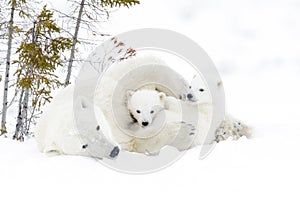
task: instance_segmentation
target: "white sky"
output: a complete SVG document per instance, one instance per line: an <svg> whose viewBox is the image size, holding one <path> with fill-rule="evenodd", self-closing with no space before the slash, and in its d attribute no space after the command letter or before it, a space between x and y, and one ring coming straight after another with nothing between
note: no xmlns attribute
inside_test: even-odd
<svg viewBox="0 0 300 200"><path fill-rule="evenodd" d="M294 45L300 43L300 28L299 19L300 1L296 0L229 0L225 1L219 0L207 0L203 1L195 0L162 0L141 0L141 4L133 7L129 9L123 8L111 13L109 22L101 24L105 33L118 34L132 29L153 27L170 29L184 34L192 39L202 46L212 59L221 73L225 73L231 70L242 70L246 69L252 71L262 67L298 66L300 62L300 45ZM61 1L54 0L50 2L60 8L68 9L68 6ZM89 51L85 50L81 53L87 55Z"/></svg>

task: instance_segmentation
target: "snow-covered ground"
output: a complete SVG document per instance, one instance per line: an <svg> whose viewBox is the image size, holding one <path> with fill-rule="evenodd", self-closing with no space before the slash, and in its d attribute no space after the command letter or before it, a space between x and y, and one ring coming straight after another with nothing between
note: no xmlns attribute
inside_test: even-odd
<svg viewBox="0 0 300 200"><path fill-rule="evenodd" d="M119 173L107 168L93 159L71 156L48 157L39 153L33 139L22 143L0 137L0 199L93 199L120 198L131 199L260 199L299 199L300 161L300 133L300 97L299 93L300 79L300 26L299 21L300 0L232 0L222 1L218 0L206 1L193 0L187 1L183 0L173 1L146 0L140 5L130 9L123 9L113 14L111 22L104 27L115 34L135 28L148 27L168 28L185 34L199 43L214 60L224 82L228 112L252 126L255 134L252 139L241 138L237 141L227 141L219 143L211 154L203 160L198 160L199 148L188 151L182 159L164 170L149 175L131 175Z"/></svg>

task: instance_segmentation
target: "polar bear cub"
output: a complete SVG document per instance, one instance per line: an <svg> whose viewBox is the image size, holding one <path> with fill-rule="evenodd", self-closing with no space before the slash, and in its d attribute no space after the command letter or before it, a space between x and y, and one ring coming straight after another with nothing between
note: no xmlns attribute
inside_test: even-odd
<svg viewBox="0 0 300 200"><path fill-rule="evenodd" d="M190 84L188 89L188 93L185 95L187 99L188 100L194 102L198 102L196 101L203 103L211 103L212 101L210 94L204 82L201 78L200 76L194 75L192 80Z"/></svg>
<svg viewBox="0 0 300 200"><path fill-rule="evenodd" d="M161 148L167 145L173 146L179 150L185 150L191 147L196 136L195 132L195 128L192 124L183 121L182 114L181 104L180 100L170 96L166 96L165 93L154 90L146 89L140 89L140 90L128 92L128 100L127 104L129 113L132 116L133 120L139 127L135 132L135 144L136 146L135 151L140 152L147 152L152 153L159 152Z"/></svg>
<svg viewBox="0 0 300 200"><path fill-rule="evenodd" d="M239 139L240 137L245 136L248 138L252 136L252 130L247 125L236 119L227 113L226 112L225 118L222 122L220 126L216 131L216 141L218 142L224 140L225 140L230 137L232 137L234 141L235 140ZM188 93L184 95L188 101L193 102L200 104L207 103L211 104L212 100L209 91L204 82L201 78L200 76L195 75L192 80L190 84L188 89Z"/></svg>
<svg viewBox="0 0 300 200"><path fill-rule="evenodd" d="M164 101L166 96L164 93L155 91L156 90L143 89L145 90L132 91L132 90L128 91L127 97L128 99L128 103L127 103L130 114L137 122L141 127L145 127L152 123L153 120L156 116L164 107Z"/></svg>
<svg viewBox="0 0 300 200"><path fill-rule="evenodd" d="M53 154L59 154L78 155L98 158L102 158L106 157L111 159L117 156L119 152L119 148L113 141L109 139L109 134L107 134L108 128L101 110L93 106L88 99L82 96L78 96L73 102L74 94L74 86L68 86L57 95L49 105L42 115L37 125L35 136L39 150L44 153ZM97 119L92 120L90 116L94 113Z"/></svg>

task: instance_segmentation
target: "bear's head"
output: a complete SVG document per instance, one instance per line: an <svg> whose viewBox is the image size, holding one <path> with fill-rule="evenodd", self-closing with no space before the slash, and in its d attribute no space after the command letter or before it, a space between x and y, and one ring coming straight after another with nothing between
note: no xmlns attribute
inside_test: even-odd
<svg viewBox="0 0 300 200"><path fill-rule="evenodd" d="M164 93L153 90L145 89L140 89L142 90L133 91L131 90L127 92L127 106L131 116L136 120L141 127L145 127L151 124L156 115L164 108L164 101L166 96Z"/></svg>
<svg viewBox="0 0 300 200"><path fill-rule="evenodd" d="M187 100L194 102L198 102L198 101L202 103L206 103L211 102L211 98L208 90L204 82L203 81L200 76L195 75L192 80L189 86L187 94L185 95Z"/></svg>

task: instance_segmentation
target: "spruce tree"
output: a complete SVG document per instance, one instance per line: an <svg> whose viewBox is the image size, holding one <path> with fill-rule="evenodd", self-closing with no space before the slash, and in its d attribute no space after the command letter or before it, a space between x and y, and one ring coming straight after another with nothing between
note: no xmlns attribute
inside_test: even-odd
<svg viewBox="0 0 300 200"><path fill-rule="evenodd" d="M40 110L41 106L50 101L52 97L51 94L52 89L59 87L63 84L55 73L57 68L62 65L62 53L72 47L72 39L59 36L60 29L55 22L52 11L48 10L46 6L44 6L41 12L33 23L32 27L25 33L25 37L17 51L19 58L14 63L18 64L18 68L15 73L17 78L16 87L18 89L19 101L16 130L13 138L19 140L23 140L25 135L28 135L32 121L36 111Z"/></svg>

